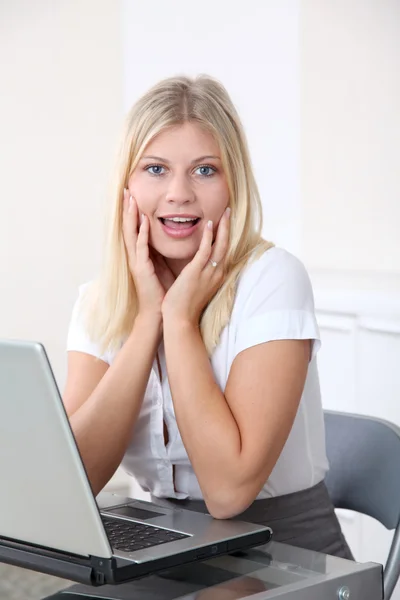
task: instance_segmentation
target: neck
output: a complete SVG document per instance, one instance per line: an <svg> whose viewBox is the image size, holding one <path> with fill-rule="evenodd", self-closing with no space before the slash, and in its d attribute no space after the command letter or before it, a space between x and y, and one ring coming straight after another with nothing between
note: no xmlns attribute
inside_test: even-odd
<svg viewBox="0 0 400 600"><path fill-rule="evenodd" d="M165 261L167 265L174 275L176 279L177 278L186 265L192 260L188 259L180 259L166 258Z"/></svg>

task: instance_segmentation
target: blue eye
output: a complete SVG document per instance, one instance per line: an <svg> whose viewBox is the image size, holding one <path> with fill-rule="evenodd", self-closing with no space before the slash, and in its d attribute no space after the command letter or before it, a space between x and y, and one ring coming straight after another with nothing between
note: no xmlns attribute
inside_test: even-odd
<svg viewBox="0 0 400 600"><path fill-rule="evenodd" d="M196 171L200 171L200 175L206 177L210 177L214 175L216 171L217 170L213 167L206 165L202 165L196 169Z"/></svg>
<svg viewBox="0 0 400 600"><path fill-rule="evenodd" d="M158 175L162 175L162 169L164 169L165 168L160 165L151 165L145 168L146 172L147 171L152 175L156 176Z"/></svg>

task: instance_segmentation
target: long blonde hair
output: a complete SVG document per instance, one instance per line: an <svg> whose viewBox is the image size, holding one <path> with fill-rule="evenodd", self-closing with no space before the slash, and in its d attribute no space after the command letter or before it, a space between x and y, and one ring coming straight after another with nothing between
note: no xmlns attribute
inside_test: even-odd
<svg viewBox="0 0 400 600"><path fill-rule="evenodd" d="M231 220L230 243L226 259L226 276L222 285L203 312L200 323L201 332L208 354L211 355L218 342L223 329L229 321L233 307L238 277L250 258L255 258L273 245L261 238L262 222L262 212L259 194L252 170L247 144L240 119L225 88L216 80L208 76L202 75L193 79L185 76L172 77L161 81L139 99L128 114L124 128L113 187L114 198L112 204L103 270L95 285L91 286L87 295L86 314L89 336L99 344L102 351L116 351L132 330L138 307L137 298L133 279L130 273L122 231L123 192L146 147L154 137L166 128L188 122L197 123L211 133L219 144L222 162L230 194Z"/></svg>

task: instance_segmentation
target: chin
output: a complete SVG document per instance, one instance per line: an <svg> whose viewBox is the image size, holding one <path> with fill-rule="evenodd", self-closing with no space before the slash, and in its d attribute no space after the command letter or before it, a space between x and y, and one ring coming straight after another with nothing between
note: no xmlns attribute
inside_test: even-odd
<svg viewBox="0 0 400 600"><path fill-rule="evenodd" d="M155 235L151 242L152 247L161 255L166 259L183 260L189 261L194 257L200 246L200 241L193 239L170 240L160 239L155 239Z"/></svg>
<svg viewBox="0 0 400 600"><path fill-rule="evenodd" d="M180 244L175 242L173 245L154 246L155 250L166 259L177 260L184 260L188 261L192 260L196 253L198 249L188 248L180 247L179 248Z"/></svg>
<svg viewBox="0 0 400 600"><path fill-rule="evenodd" d="M189 253L181 252L168 252L166 251L162 253L162 255L165 259L184 261L191 261L194 257L196 253L194 252Z"/></svg>

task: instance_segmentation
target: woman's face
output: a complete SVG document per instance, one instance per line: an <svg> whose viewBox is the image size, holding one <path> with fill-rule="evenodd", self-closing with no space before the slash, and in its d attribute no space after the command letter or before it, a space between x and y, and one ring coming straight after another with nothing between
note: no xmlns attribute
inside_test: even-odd
<svg viewBox="0 0 400 600"><path fill-rule="evenodd" d="M140 212L148 216L150 224L150 245L168 260L183 266L193 258L199 247L204 227L210 219L214 224L214 232L229 202L229 190L222 166L220 150L212 135L197 125L190 122L162 131L146 148L142 157L129 180L129 191L136 201Z"/></svg>

